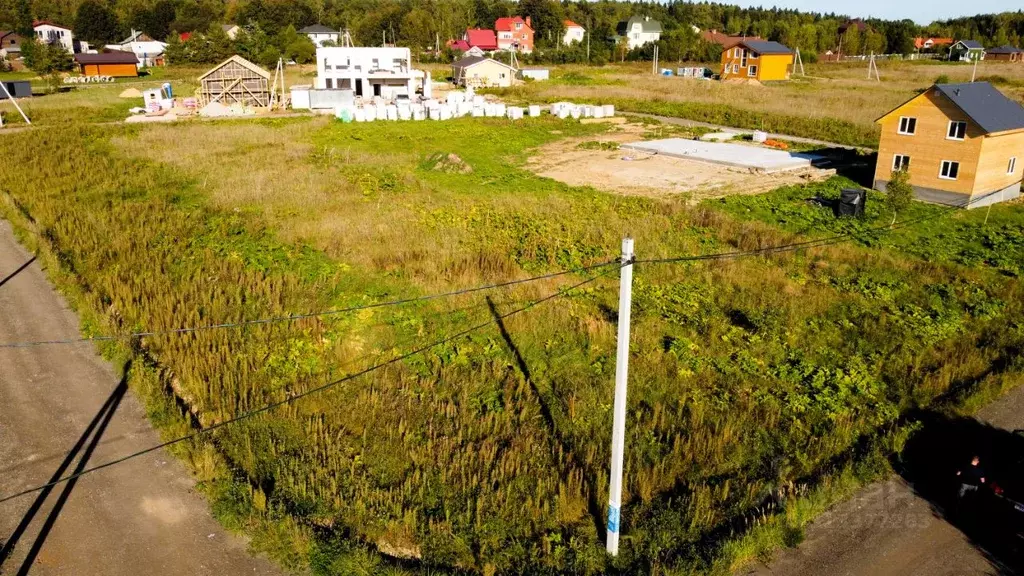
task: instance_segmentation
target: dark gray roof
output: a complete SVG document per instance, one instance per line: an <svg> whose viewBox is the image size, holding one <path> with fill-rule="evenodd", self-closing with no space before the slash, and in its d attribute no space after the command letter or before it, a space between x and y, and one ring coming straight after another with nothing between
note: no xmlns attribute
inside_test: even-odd
<svg viewBox="0 0 1024 576"><path fill-rule="evenodd" d="M106 53L88 54L79 53L73 56L76 63L83 64L138 64L139 60L135 54L131 52L121 51L111 51Z"/></svg>
<svg viewBox="0 0 1024 576"><path fill-rule="evenodd" d="M955 104L975 123L986 133L993 133L1024 128L1024 107L1004 95L987 82L975 82L956 84L937 84L933 87Z"/></svg>
<svg viewBox="0 0 1024 576"><path fill-rule="evenodd" d="M633 16L626 21L619 22L617 26L618 35L625 36L635 23L641 24L643 33L662 33L662 27L659 21L651 19L648 17Z"/></svg>
<svg viewBox="0 0 1024 576"><path fill-rule="evenodd" d="M1020 53L1024 52L1020 49L1009 45L1005 45L1000 47L989 49L988 48L987 53L992 54L1007 54Z"/></svg>
<svg viewBox="0 0 1024 576"><path fill-rule="evenodd" d="M298 31L298 33L303 34L339 34L339 32L323 25L319 24L315 24L313 25L307 26Z"/></svg>
<svg viewBox="0 0 1024 576"><path fill-rule="evenodd" d="M466 68L484 61L491 60L506 67L513 68L509 65L485 56L469 56L456 61L451 65L455 68Z"/></svg>
<svg viewBox="0 0 1024 576"><path fill-rule="evenodd" d="M760 54L791 54L793 51L781 43L773 41L755 40L743 40L736 45L744 46L753 51Z"/></svg>
<svg viewBox="0 0 1024 576"><path fill-rule="evenodd" d="M962 40L957 43L963 44L966 48L971 49L984 49L982 44L980 42L973 40Z"/></svg>

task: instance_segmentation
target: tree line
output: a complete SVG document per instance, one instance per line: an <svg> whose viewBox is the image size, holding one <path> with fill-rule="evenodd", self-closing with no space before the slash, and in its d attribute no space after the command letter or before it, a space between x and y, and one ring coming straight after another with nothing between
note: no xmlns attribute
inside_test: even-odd
<svg viewBox="0 0 1024 576"><path fill-rule="evenodd" d="M646 15L661 22L664 31L658 47L663 60L716 61L720 52L701 37L700 31L714 30L774 40L801 50L805 57L840 48L844 54L913 53L915 36L938 36L976 39L987 45L1017 44L1024 33L1024 12L974 16L932 23L924 28L909 20L870 19L861 22L833 13L813 13L777 8L747 8L707 2L659 2L510 0L160 0L17 0L0 5L0 29L25 30L33 18L48 19L74 27L76 36L97 45L125 38L131 29L142 31L155 39L172 41L185 32L203 36L179 54L200 60L233 48L213 30L211 23L236 23L250 35L243 51L257 55L303 57L309 48L297 45L291 30L318 23L340 30L349 30L358 45L398 44L438 56L447 40L460 38L468 27L492 28L497 18L514 15L531 16L536 35L536 60L570 62L649 58L653 46L629 52L615 40L617 23L635 15ZM567 18L585 27L590 35L588 46L564 47L561 42Z"/></svg>

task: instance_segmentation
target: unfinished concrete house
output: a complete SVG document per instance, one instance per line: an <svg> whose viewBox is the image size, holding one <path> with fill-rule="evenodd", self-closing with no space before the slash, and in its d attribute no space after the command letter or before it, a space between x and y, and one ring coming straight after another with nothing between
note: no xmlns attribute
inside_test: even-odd
<svg viewBox="0 0 1024 576"><path fill-rule="evenodd" d="M203 75L199 79L201 85L198 95L201 107L211 103L217 102L226 106L237 105L253 107L269 107L271 99L270 92L270 73L257 65L235 54Z"/></svg>
<svg viewBox="0 0 1024 576"><path fill-rule="evenodd" d="M379 96L389 100L401 96L412 97L422 85L425 77L424 71L413 69L410 49L399 47L328 47L316 49L317 69L316 90L351 90L354 96L374 97Z"/></svg>

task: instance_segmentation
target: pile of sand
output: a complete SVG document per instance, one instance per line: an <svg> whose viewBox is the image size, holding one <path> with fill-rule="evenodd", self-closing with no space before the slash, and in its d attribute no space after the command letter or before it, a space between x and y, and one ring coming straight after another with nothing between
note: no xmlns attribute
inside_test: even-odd
<svg viewBox="0 0 1024 576"><path fill-rule="evenodd" d="M138 89L132 88L128 88L119 94L119 97L127 99L132 98L142 98L142 93Z"/></svg>
<svg viewBox="0 0 1024 576"><path fill-rule="evenodd" d="M457 155L453 153L446 154L444 153L437 153L428 157L426 161L427 166L432 170L448 173L468 174L473 172L473 168Z"/></svg>

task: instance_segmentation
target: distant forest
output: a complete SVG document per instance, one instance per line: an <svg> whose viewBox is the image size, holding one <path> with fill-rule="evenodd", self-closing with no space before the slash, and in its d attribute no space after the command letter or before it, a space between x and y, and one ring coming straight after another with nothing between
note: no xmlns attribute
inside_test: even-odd
<svg viewBox="0 0 1024 576"><path fill-rule="evenodd" d="M872 19L849 26L850 18L844 15L811 13L782 9L745 8L708 2L633 3L610 1L558 2L547 0L300 0L15 0L0 4L0 29L22 29L31 18L46 19L70 26L87 21L102 25L77 26L76 34L91 42L109 42L128 35L130 29L140 30L157 39L167 39L183 32L207 32L211 26L231 22L272 37L292 26L297 29L315 22L350 32L358 45L378 45L386 41L426 51L460 36L467 27L492 27L496 18L511 15L532 16L539 53L567 51L559 45L565 18L579 23L591 33L591 57L600 61L618 57L613 39L617 23L634 15L647 15L661 22L664 30L660 48L661 58L706 60L715 57L714 50L703 42L695 29L751 35L778 41L809 55L837 49L842 36L842 52L847 54L886 53L909 53L914 50L913 39L917 36L937 36L979 40L987 46L1019 44L1024 32L1024 12L974 16L938 22L922 27L909 20L891 21ZM629 56L644 57L643 51Z"/></svg>

